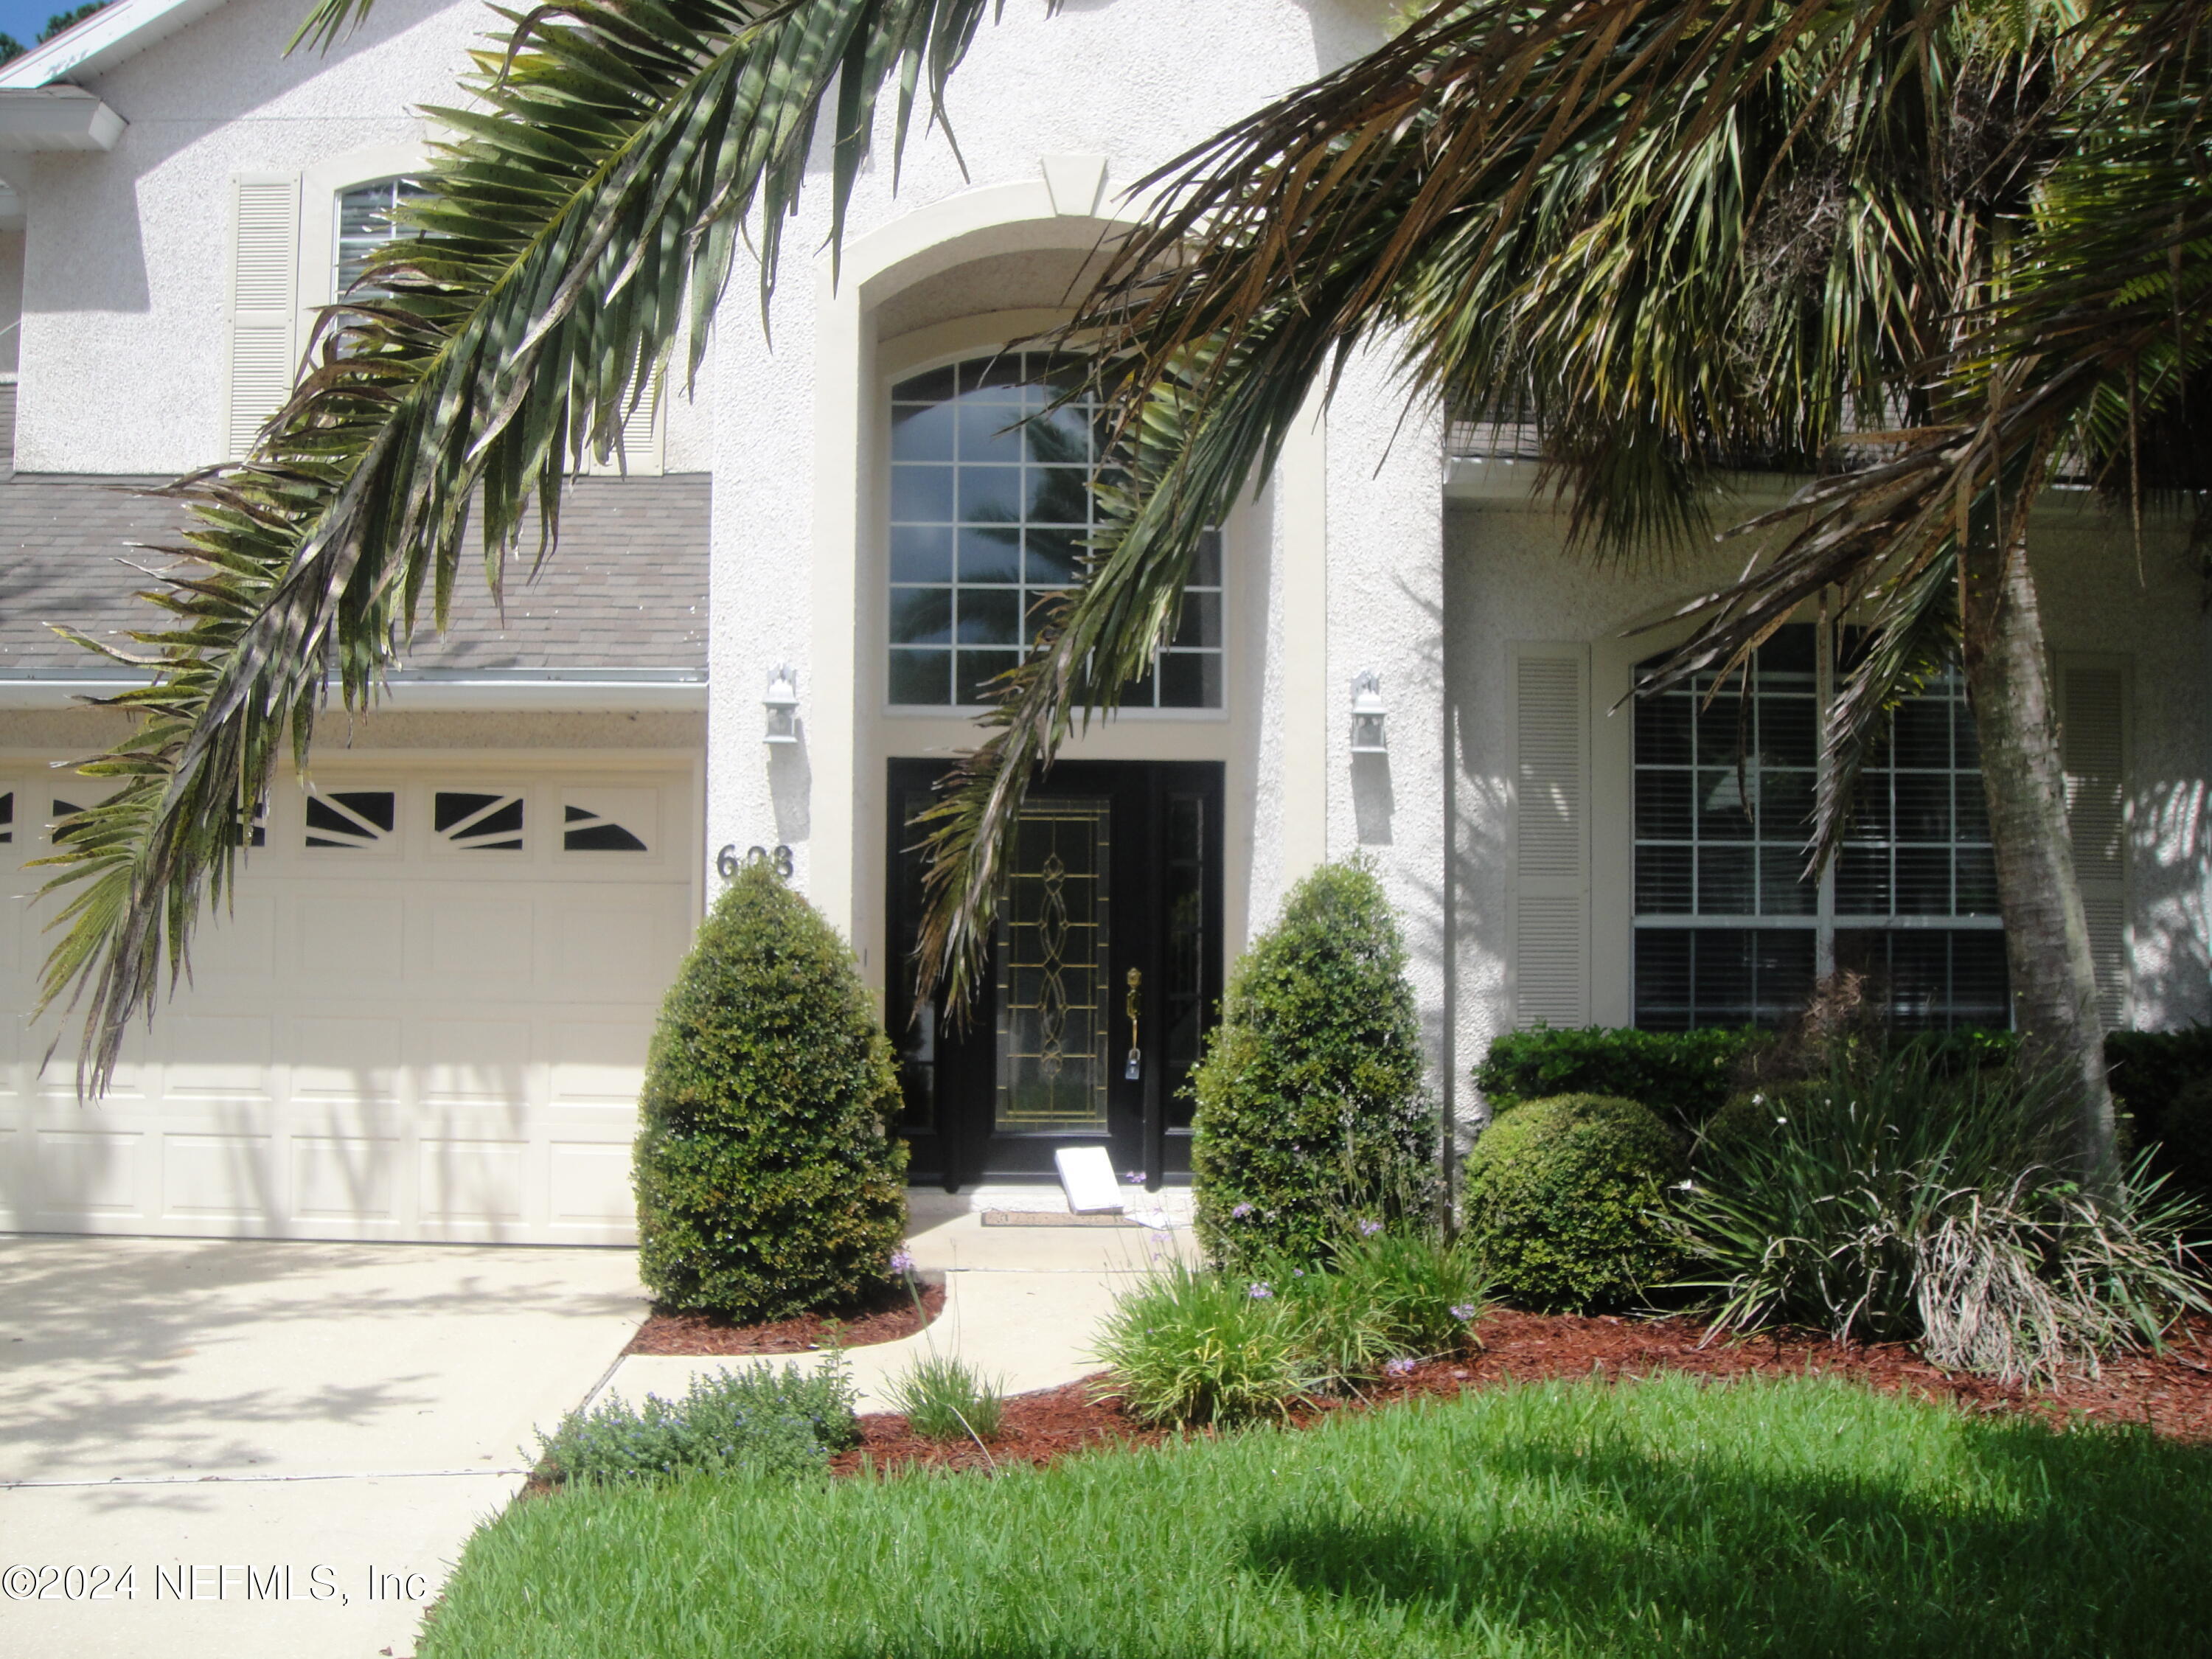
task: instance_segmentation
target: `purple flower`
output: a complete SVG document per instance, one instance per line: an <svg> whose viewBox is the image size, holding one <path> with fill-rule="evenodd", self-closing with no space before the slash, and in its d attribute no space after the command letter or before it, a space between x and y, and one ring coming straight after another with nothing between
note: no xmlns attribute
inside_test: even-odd
<svg viewBox="0 0 2212 1659"><path fill-rule="evenodd" d="M1404 1377L1411 1375L1416 1370L1416 1360L1408 1357L1399 1357L1388 1361L1383 1368L1385 1375L1394 1377Z"/></svg>
<svg viewBox="0 0 2212 1659"><path fill-rule="evenodd" d="M1142 1170L1133 1170L1126 1173L1124 1176L1125 1184L1134 1186L1142 1186L1146 1180L1146 1173Z"/></svg>
<svg viewBox="0 0 2212 1659"><path fill-rule="evenodd" d="M896 1274L910 1274L915 1270L915 1260L909 1251L902 1246L891 1255L889 1263L889 1271Z"/></svg>
<svg viewBox="0 0 2212 1659"><path fill-rule="evenodd" d="M1358 1224L1358 1231L1363 1237L1370 1237L1382 1231L1384 1224L1378 1220L1370 1218L1360 1220Z"/></svg>
<svg viewBox="0 0 2212 1659"><path fill-rule="evenodd" d="M1293 1268L1293 1276L1297 1278L1303 1278L1304 1275L1304 1269Z"/></svg>
<svg viewBox="0 0 2212 1659"><path fill-rule="evenodd" d="M1242 1219L1249 1217L1253 1212L1253 1207L1249 1203L1241 1202L1233 1206L1231 1214L1232 1219Z"/></svg>
<svg viewBox="0 0 2212 1659"><path fill-rule="evenodd" d="M1248 1291L1248 1297L1251 1299L1271 1299L1274 1294L1271 1285L1263 1281L1255 1281L1251 1284Z"/></svg>
<svg viewBox="0 0 2212 1659"><path fill-rule="evenodd" d="M1474 1321L1480 1310L1478 1304L1468 1303L1452 1304L1449 1310L1453 1318L1463 1323Z"/></svg>

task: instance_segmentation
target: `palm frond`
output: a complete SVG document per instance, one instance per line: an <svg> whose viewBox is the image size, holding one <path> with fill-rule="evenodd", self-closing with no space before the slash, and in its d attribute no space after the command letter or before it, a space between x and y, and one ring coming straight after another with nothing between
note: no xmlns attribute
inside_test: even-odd
<svg viewBox="0 0 2212 1659"><path fill-rule="evenodd" d="M287 746L303 765L329 676L355 708L369 702L422 613L442 627L472 520L495 592L533 501L543 516L542 556L557 534L561 482L587 452L605 455L690 320L693 369L708 343L703 325L729 276L740 227L749 228L767 295L824 105L835 86L833 218L839 226L889 87L902 138L925 94L932 112L980 23L1002 0L586 0L507 15L513 33L477 55L476 108L434 111L447 126L422 198L404 216L422 234L380 249L359 293L326 318L314 365L243 465L184 482L193 519L178 556L205 567L161 599L179 625L137 636L159 662L156 684L112 701L144 718L131 739L86 769L123 780L115 794L64 826L50 889L69 893L42 984L43 1003L86 1001L81 1086L106 1087L125 1029L184 974L196 919L228 890L242 851L235 825L265 794ZM359 17L361 7L331 0L310 17L307 39L326 41Z"/></svg>

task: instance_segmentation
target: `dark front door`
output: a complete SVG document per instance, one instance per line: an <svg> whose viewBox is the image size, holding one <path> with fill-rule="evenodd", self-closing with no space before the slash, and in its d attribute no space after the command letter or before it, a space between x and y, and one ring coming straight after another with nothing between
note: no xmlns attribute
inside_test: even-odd
<svg viewBox="0 0 2212 1659"><path fill-rule="evenodd" d="M890 763L890 1024L901 1054L913 1177L954 1185L989 1178L1052 1180L1059 1147L1104 1145L1119 1171L1142 1175L1149 1188L1189 1170L1188 1077L1220 997L1222 768L1214 763L1062 763L1030 793L1000 895L993 960L981 994L964 1021L949 1018L935 1000L916 1005L911 962L921 914L923 864L910 822L932 799L939 762Z"/></svg>

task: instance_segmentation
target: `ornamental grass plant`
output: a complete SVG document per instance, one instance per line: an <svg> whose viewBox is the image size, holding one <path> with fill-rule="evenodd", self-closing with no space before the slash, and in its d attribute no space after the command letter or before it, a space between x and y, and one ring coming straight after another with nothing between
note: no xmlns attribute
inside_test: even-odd
<svg viewBox="0 0 2212 1659"><path fill-rule="evenodd" d="M1118 1300L1097 1352L1113 1373L1103 1397L1118 1399L1139 1421L1179 1425L1230 1424L1285 1414L1303 1401L1376 1380L1425 1358L1467 1349L1488 1296L1472 1249L1425 1226L1389 1226L1372 1218L1352 1224L1324 1257L1303 1261L1284 1256L1259 1260L1236 1272L1170 1265Z"/></svg>
<svg viewBox="0 0 2212 1659"><path fill-rule="evenodd" d="M981 1444L998 1437L1006 1402L998 1385L957 1358L930 1352L918 1357L889 1384L889 1403L893 1410L905 1416L913 1432L927 1438L940 1440L971 1439Z"/></svg>
<svg viewBox="0 0 2212 1659"><path fill-rule="evenodd" d="M1120 1401L1135 1420L1152 1425L1235 1424L1287 1414L1294 1406L1333 1385L1337 1378L1313 1352L1302 1322L1270 1282L1172 1262L1154 1272L1141 1289L1118 1298L1103 1328L1096 1352L1113 1374L1099 1397Z"/></svg>
<svg viewBox="0 0 2212 1659"><path fill-rule="evenodd" d="M1914 1340L1934 1363L2011 1382L2050 1382L2069 1368L2094 1371L2100 1354L2157 1344L2185 1313L2212 1310L2204 1285L2203 1212L2139 1158L2107 1193L2086 1192L2066 1174L2061 1085L2012 1066L1949 1067L1911 1046L1885 1054L1842 1054L1827 1077L1753 1099L1771 1116L1735 1110L1697 1150L1698 1176L1677 1209L1693 1286L1708 1292L1717 1325L1737 1330L1783 1322L1821 1328L1838 1340Z"/></svg>

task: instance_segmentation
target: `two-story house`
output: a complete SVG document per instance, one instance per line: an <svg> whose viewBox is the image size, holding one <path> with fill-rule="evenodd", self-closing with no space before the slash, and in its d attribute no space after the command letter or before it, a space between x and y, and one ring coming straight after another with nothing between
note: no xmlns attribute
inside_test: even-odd
<svg viewBox="0 0 2212 1659"><path fill-rule="evenodd" d="M988 1008L964 1027L913 1008L905 962L919 880L903 823L951 751L973 742L977 690L1018 656L1031 600L1066 583L1090 521L1088 428L1009 430L1048 397L1054 362L1008 345L1058 322L1139 176L1231 119L1381 39L1381 0L1107 0L1017 6L981 34L950 100L958 154L935 131L863 179L833 281L823 191L807 202L769 321L741 272L696 385L668 384L626 434L624 470L576 479L554 563L498 609L471 594L447 639L423 638L374 714L328 720L309 779L274 792L234 908L203 932L192 981L137 1039L105 1099L75 1098L66 1025L27 1024L49 908L30 902L54 819L100 786L64 765L112 742L120 717L80 702L129 679L46 627L120 635L177 509L132 489L240 453L288 386L317 312L341 294L435 136L417 106L453 100L471 43L500 21L475 0L385 0L331 53L284 55L299 0L120 0L0 71L0 348L15 471L0 487L0 834L11 902L0 929L0 1228L603 1243L629 1237L635 1091L658 1000L728 864L775 860L849 938L905 1051L916 1178L963 1182L1042 1176L1054 1147L1094 1141L1156 1182L1187 1168L1190 1103L1179 1093L1235 956L1304 870L1358 851L1375 860L1407 928L1439 1097L1461 1121L1477 1109L1464 1075L1494 1033L1534 1022L1670 1026L1784 1018L1825 970L1864 968L1909 1024L2002 1024L2006 975L1970 720L1951 687L1910 704L1832 871L1806 881L1800 843L1844 630L1809 616L1765 648L1747 696L1623 705L1634 666L1671 636L1626 632L1735 567L1732 550L1625 573L1575 557L1516 432L1462 428L1407 404L1386 361L1361 362L1218 538L1173 641L1127 707L1072 744L1024 818ZM2112 1022L2163 1026L2208 1015L2206 579L2172 531L2134 543L2090 506L2059 501L2038 521L2036 557L2057 653L2080 868Z"/></svg>

